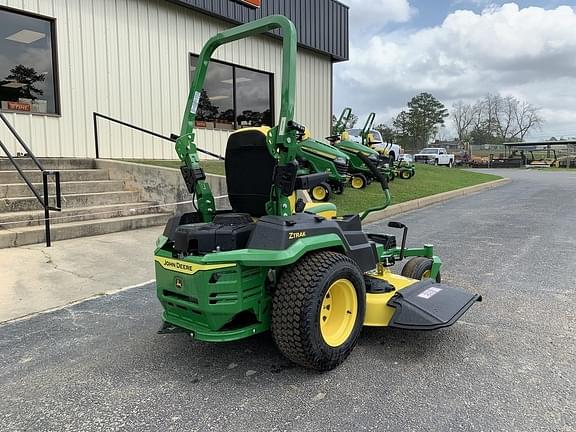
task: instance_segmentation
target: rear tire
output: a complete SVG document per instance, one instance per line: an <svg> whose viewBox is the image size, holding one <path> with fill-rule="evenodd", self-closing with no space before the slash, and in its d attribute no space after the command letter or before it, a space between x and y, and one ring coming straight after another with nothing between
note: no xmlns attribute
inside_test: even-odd
<svg viewBox="0 0 576 432"><path fill-rule="evenodd" d="M418 280L422 280L430 278L430 272L432 268L433 261L431 259L424 257L413 257L405 264L402 270L401 275L409 278ZM436 278L437 283L441 283L441 277L439 272Z"/></svg>
<svg viewBox="0 0 576 432"><path fill-rule="evenodd" d="M329 201L331 197L332 193L332 189L328 183L324 182L316 186L309 190L309 193L313 200L323 202Z"/></svg>
<svg viewBox="0 0 576 432"><path fill-rule="evenodd" d="M365 285L362 273L354 261L342 254L330 251L319 251L305 256L295 263L282 271L273 295L271 328L273 338L280 351L290 360L302 366L322 371L330 370L341 364L353 350L362 329L365 312Z"/></svg>

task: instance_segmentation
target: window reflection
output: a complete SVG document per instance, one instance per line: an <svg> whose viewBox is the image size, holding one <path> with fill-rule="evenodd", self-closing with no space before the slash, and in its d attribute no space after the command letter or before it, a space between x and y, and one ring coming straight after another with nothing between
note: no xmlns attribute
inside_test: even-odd
<svg viewBox="0 0 576 432"><path fill-rule="evenodd" d="M254 71L240 67L226 64L215 61L211 61L208 67L204 87L201 94L197 111L196 126L205 128L230 129L253 126L272 125L271 74ZM198 57L191 54L190 61L191 80L193 79Z"/></svg>
<svg viewBox="0 0 576 432"><path fill-rule="evenodd" d="M6 10L0 8L0 106L2 110L22 112L51 113L57 112L52 45L52 22L48 20L29 16Z"/></svg>
<svg viewBox="0 0 576 432"><path fill-rule="evenodd" d="M236 99L237 123L239 127L243 127L267 125L271 127L270 88L270 75L237 67L236 70Z"/></svg>

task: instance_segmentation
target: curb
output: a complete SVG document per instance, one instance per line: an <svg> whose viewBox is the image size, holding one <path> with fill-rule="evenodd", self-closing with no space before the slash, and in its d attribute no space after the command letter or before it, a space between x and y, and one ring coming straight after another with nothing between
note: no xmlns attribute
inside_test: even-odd
<svg viewBox="0 0 576 432"><path fill-rule="evenodd" d="M366 217L363 223L367 223L376 222L388 217L404 213L426 207L453 199L470 195L498 187L511 182L510 178L504 178L492 181L476 185L450 191L437 194L422 198L417 199L394 205L382 210L372 213Z"/></svg>

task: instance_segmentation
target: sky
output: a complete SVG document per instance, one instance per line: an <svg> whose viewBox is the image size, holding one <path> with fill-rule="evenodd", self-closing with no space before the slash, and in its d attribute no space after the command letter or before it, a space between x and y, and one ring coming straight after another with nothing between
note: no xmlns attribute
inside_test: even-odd
<svg viewBox="0 0 576 432"><path fill-rule="evenodd" d="M390 123L392 117L405 108L411 97L421 92L430 92L450 109L456 101L473 102L487 93L499 93L505 96L510 95L539 107L545 122L541 130L534 131L525 139L534 140L565 136L576 136L576 1L542 0L518 0L511 2L478 0L343 0L350 8L350 61L334 64L334 111L337 115L345 106L350 106L362 123L369 112L376 112L376 122ZM448 118L443 136L449 139L455 135L452 123Z"/></svg>

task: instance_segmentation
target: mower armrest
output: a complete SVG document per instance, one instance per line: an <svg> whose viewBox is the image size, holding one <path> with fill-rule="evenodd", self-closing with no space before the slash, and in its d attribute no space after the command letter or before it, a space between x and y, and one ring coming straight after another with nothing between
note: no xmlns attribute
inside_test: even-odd
<svg viewBox="0 0 576 432"><path fill-rule="evenodd" d="M310 189L321 184L322 183L327 181L328 177L328 173L323 172L321 173L317 173L305 175L300 176L296 177L295 189L299 190L303 190Z"/></svg>

